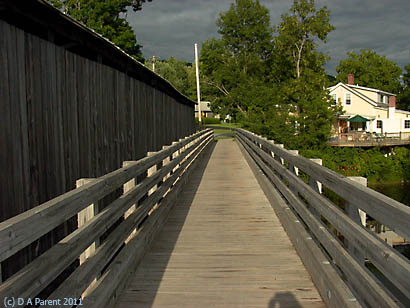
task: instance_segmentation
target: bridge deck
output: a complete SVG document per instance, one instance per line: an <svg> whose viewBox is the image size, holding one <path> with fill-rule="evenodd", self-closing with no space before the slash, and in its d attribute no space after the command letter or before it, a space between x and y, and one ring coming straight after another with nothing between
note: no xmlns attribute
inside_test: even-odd
<svg viewBox="0 0 410 308"><path fill-rule="evenodd" d="M190 184L186 187L163 229L132 278L132 282L122 295L118 307L293 307L325 307L309 276L235 141L228 139L218 141L213 151L208 155L194 172Z"/></svg>

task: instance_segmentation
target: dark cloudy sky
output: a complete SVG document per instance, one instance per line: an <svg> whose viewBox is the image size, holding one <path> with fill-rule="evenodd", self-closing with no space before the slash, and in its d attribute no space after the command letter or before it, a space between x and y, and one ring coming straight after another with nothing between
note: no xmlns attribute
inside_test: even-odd
<svg viewBox="0 0 410 308"><path fill-rule="evenodd" d="M328 43L320 46L321 51L328 53L332 60L326 64L326 68L329 73L335 74L335 69L341 59L346 58L346 51L358 51L364 48L373 50L400 65L402 68L410 62L410 0L315 0L317 7L327 6L331 12L331 23L337 28L328 35ZM153 0L153 2L144 4L142 11L128 13L128 19L135 32L138 41L143 47L144 58L150 58L154 55L166 59L172 56L185 61L192 62L194 55L194 42L200 44L211 37L218 37L217 28L215 22L220 12L228 10L233 0ZM260 0L262 4L270 10L271 25L278 25L281 20L280 16L288 11L294 0Z"/></svg>

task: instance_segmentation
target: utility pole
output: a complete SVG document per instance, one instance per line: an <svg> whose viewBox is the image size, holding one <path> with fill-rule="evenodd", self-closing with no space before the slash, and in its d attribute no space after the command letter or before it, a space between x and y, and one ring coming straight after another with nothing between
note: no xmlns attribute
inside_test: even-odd
<svg viewBox="0 0 410 308"><path fill-rule="evenodd" d="M196 75L197 91L198 109L198 115L199 123L201 126L202 122L201 116L200 93L199 74L198 58L197 43L195 43L195 59Z"/></svg>
<svg viewBox="0 0 410 308"><path fill-rule="evenodd" d="M154 56L153 55L151 59L152 61L152 69L155 73L155 64L156 60L160 57Z"/></svg>

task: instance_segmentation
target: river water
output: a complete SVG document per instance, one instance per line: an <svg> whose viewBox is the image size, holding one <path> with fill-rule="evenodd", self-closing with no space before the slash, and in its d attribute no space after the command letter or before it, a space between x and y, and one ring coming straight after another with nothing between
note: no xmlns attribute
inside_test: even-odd
<svg viewBox="0 0 410 308"><path fill-rule="evenodd" d="M409 206L410 206L410 183L405 183L407 184L369 184L368 186L373 189L389 197Z"/></svg>

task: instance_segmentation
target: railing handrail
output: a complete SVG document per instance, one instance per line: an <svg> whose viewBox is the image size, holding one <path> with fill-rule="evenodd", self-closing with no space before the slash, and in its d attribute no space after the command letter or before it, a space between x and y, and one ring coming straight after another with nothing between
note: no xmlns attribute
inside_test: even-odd
<svg viewBox="0 0 410 308"><path fill-rule="evenodd" d="M125 218L121 223L96 250L91 259L87 259L50 297L56 299L69 296L79 298L86 288L103 269L125 240L130 237L132 230L138 231L134 236L151 232L146 228L142 231L136 230L138 225L143 222L149 213L158 216L154 207L158 203L170 202L168 196L172 193L172 189L190 164L211 141L213 135L212 130L208 129L192 135L158 152L101 177L81 187L57 197L34 209L28 211L1 223L0 234L6 245L2 246L2 256L6 256L16 252L33 241L49 230L59 221L67 217L69 218L134 178L154 165L158 165L175 153L180 153L157 171L143 180L110 204L79 228L38 257L17 273L0 285L0 297L34 298L66 268L73 262L94 242L129 210L140 199L148 193L148 197ZM51 220L51 224L44 228L39 228L37 224L44 223ZM69 214L59 212L63 205ZM95 291L103 285L99 282L95 287ZM159 185L154 192L149 193L155 185ZM16 235L7 240L6 235ZM21 237L16 246L12 244ZM24 225L28 220L31 225Z"/></svg>
<svg viewBox="0 0 410 308"><path fill-rule="evenodd" d="M410 142L410 132L387 132L381 133L362 131L352 131L345 133L338 133L334 135L334 136L330 138L329 143L355 143L353 142L362 143L367 143L372 142L377 144L378 143L388 142L395 141L403 141L403 143ZM355 139L349 140L350 137Z"/></svg>
<svg viewBox="0 0 410 308"><path fill-rule="evenodd" d="M259 142L268 149L300 169L307 174L311 176L336 193L345 200L351 202L374 218L388 227L393 231L407 239L410 239L410 207L403 204L365 186L361 185L338 173L323 166L317 164L302 156L292 154L291 152L265 139L259 138ZM238 131L247 132L242 129L237 129ZM248 136L252 136L248 132Z"/></svg>
<svg viewBox="0 0 410 308"><path fill-rule="evenodd" d="M2 244L0 247L0 262L7 258L28 245L70 218L89 205L98 201L131 179L139 175L149 168L181 148L193 140L210 131L204 130L177 143L164 150L159 151L155 155L143 158L125 167L123 167L104 175L85 185L65 193L31 209L0 223L0 241Z"/></svg>
<svg viewBox="0 0 410 308"><path fill-rule="evenodd" d="M321 215L343 235L351 243L358 247L367 258L406 296L410 299L410 261L380 239L372 232L364 228L360 224L353 220L326 198L319 194L296 175L285 167L282 160L287 161L290 166L298 168L314 180L318 181L341 196L352 204L362 209L374 218L387 225L386 221L391 229L409 239L410 208L402 204L353 181L305 158L295 154L268 140L242 129L236 129L240 141L258 155L256 159L262 161L262 169L265 168L269 174L273 170L289 183L289 189L278 177L275 184L282 187L281 193L292 203L296 211L319 241L331 255L333 259L353 283L356 290L362 298L374 303L384 303L388 306L395 305L394 300L389 302L389 294L355 261L356 257L352 255L333 239L330 232L324 233L323 224L318 217L314 218L298 196L299 193L308 203L315 212ZM272 153L274 154L277 161L273 158ZM367 286L361 288L361 284ZM290 189L295 193L290 193Z"/></svg>

